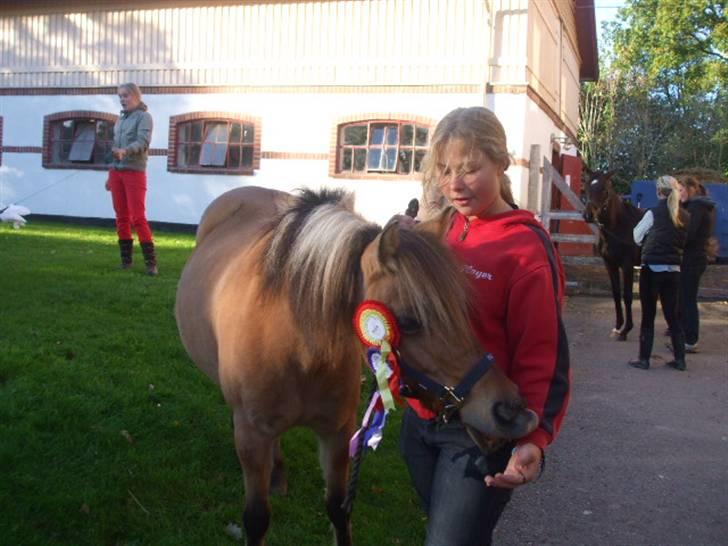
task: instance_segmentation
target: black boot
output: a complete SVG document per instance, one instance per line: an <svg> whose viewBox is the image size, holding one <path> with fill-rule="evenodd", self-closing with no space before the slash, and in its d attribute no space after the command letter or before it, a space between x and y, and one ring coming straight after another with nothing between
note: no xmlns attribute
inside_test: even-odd
<svg viewBox="0 0 728 546"><path fill-rule="evenodd" d="M649 359L650 359L654 335L654 330L643 330L640 334L639 359L629 361L629 365L636 368L646 370L650 367Z"/></svg>
<svg viewBox="0 0 728 546"><path fill-rule="evenodd" d="M146 273L151 276L156 276L159 274L158 271L155 250L153 242L142 242L141 246L144 258L146 269Z"/></svg>
<svg viewBox="0 0 728 546"><path fill-rule="evenodd" d="M682 328L678 327L671 328L671 336L674 359L666 364L677 370L682 371L686 371L685 352L685 340Z"/></svg>
<svg viewBox="0 0 728 546"><path fill-rule="evenodd" d="M650 365L649 360L645 359L638 359L634 360L629 360L629 365L636 368L645 370L649 369Z"/></svg>
<svg viewBox="0 0 728 546"><path fill-rule="evenodd" d="M682 358L676 358L673 360L667 363L667 366L669 366L677 370L682 371L686 371L686 363L684 357Z"/></svg>
<svg viewBox="0 0 728 546"><path fill-rule="evenodd" d="M132 265L133 240L129 239L119 239L118 242L120 250L121 262L120 269L129 269Z"/></svg>

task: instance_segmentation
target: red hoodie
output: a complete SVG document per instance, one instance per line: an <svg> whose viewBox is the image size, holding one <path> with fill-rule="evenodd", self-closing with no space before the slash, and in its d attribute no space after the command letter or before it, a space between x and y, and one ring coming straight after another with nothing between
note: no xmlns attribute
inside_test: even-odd
<svg viewBox="0 0 728 546"><path fill-rule="evenodd" d="M518 387L529 408L538 414L540 422L536 430L519 440L519 444L532 443L542 448L551 443L557 434L569 401L570 379L568 345L560 318L564 281L563 269L558 254L554 250L558 271L559 294L555 296L553 274L545 244L534 229L546 233L541 225L529 211L514 210L483 219L473 219L467 227L465 217L456 212L446 240L463 263L463 270L473 286L472 325L483 347L494 355L497 364ZM428 419L435 415L413 399L407 400L420 417Z"/></svg>

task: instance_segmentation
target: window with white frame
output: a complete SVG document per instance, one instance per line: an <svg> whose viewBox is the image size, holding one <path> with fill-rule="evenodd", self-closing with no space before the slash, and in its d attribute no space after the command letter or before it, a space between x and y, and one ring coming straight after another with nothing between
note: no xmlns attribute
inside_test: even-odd
<svg viewBox="0 0 728 546"><path fill-rule="evenodd" d="M218 116L206 116L203 112L173 117L171 121L170 146L173 155L168 165L170 170L181 172L206 172L226 174L252 173L254 169L259 168L259 139L256 119L225 118Z"/></svg>
<svg viewBox="0 0 728 546"><path fill-rule="evenodd" d="M338 136L337 173L410 175L422 171L422 164L429 142L430 127L423 124L402 120L370 120L344 124L339 126Z"/></svg>
<svg viewBox="0 0 728 546"><path fill-rule="evenodd" d="M112 161L111 149L113 142L113 129L117 116L105 113L76 113L68 112L46 116L44 125L43 162L46 168L84 168L107 169Z"/></svg>

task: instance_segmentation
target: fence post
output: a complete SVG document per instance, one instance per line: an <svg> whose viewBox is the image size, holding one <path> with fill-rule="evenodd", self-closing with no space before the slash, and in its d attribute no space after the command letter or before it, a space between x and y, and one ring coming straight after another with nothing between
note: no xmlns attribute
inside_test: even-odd
<svg viewBox="0 0 728 546"><path fill-rule="evenodd" d="M539 205L538 198L539 194L540 168L540 160L541 154L540 149L540 145L536 144L530 146L529 171L526 208L536 214L539 210Z"/></svg>
<svg viewBox="0 0 728 546"><path fill-rule="evenodd" d="M549 161L544 156L543 161L543 178L540 207L541 211L541 221L547 231L550 231L550 218L551 202L552 180L553 169Z"/></svg>

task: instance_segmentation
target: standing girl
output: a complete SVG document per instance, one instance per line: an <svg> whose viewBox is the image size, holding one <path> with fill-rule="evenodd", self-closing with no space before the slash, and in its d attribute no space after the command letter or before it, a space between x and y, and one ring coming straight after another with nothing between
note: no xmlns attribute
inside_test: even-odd
<svg viewBox="0 0 728 546"><path fill-rule="evenodd" d="M634 228L634 239L637 244L642 246L639 291L642 313L640 332L639 359L628 362L631 366L641 369L649 369L654 337L654 323L656 311L656 304L659 297L671 336L674 359L667 364L678 370L686 370L684 333L678 319L678 296L680 281L680 269L686 238L686 228L689 216L680 206L679 186L677 180L670 176L660 176L657 181L656 188L659 204L646 212L642 219Z"/></svg>
<svg viewBox="0 0 728 546"><path fill-rule="evenodd" d="M567 407L570 389L568 345L560 316L564 279L561 264L546 232L530 212L514 209L505 170L510 164L504 129L493 112L481 107L455 109L440 122L434 132L424 180L425 207L444 202L443 220L448 222L446 241L460 259L472 286L472 325L483 347L494 355L498 366L517 384L528 406L540 416L539 427L516 443L507 443L485 457L478 446L484 443L456 420L445 424L435 423L431 410L411 398L402 423L401 449L416 490L428 515L426 546L479 546L491 543L493 530L514 489L537 479L544 467L544 450L556 436Z"/></svg>
<svg viewBox="0 0 728 546"><path fill-rule="evenodd" d="M715 203L706 195L701 195L701 186L694 177L688 176L679 181L680 187L680 199L684 207L690 215L683 257L681 265L681 275L679 305L679 319L685 335L685 353L698 353L699 327L699 313L697 299L700 280L707 267L708 259L708 250L715 223Z"/></svg>
<svg viewBox="0 0 728 546"><path fill-rule="evenodd" d="M152 118L142 100L141 91L135 83L126 83L119 86L118 94L122 109L121 113L114 127L112 154L114 159L106 183L106 189L111 191L116 218L116 226L121 257L121 269L129 269L132 264L133 244L132 227L136 232L143 254L147 274L154 276L158 275L157 263L152 233L146 218L145 205L147 184L146 171L148 152L153 126Z"/></svg>

